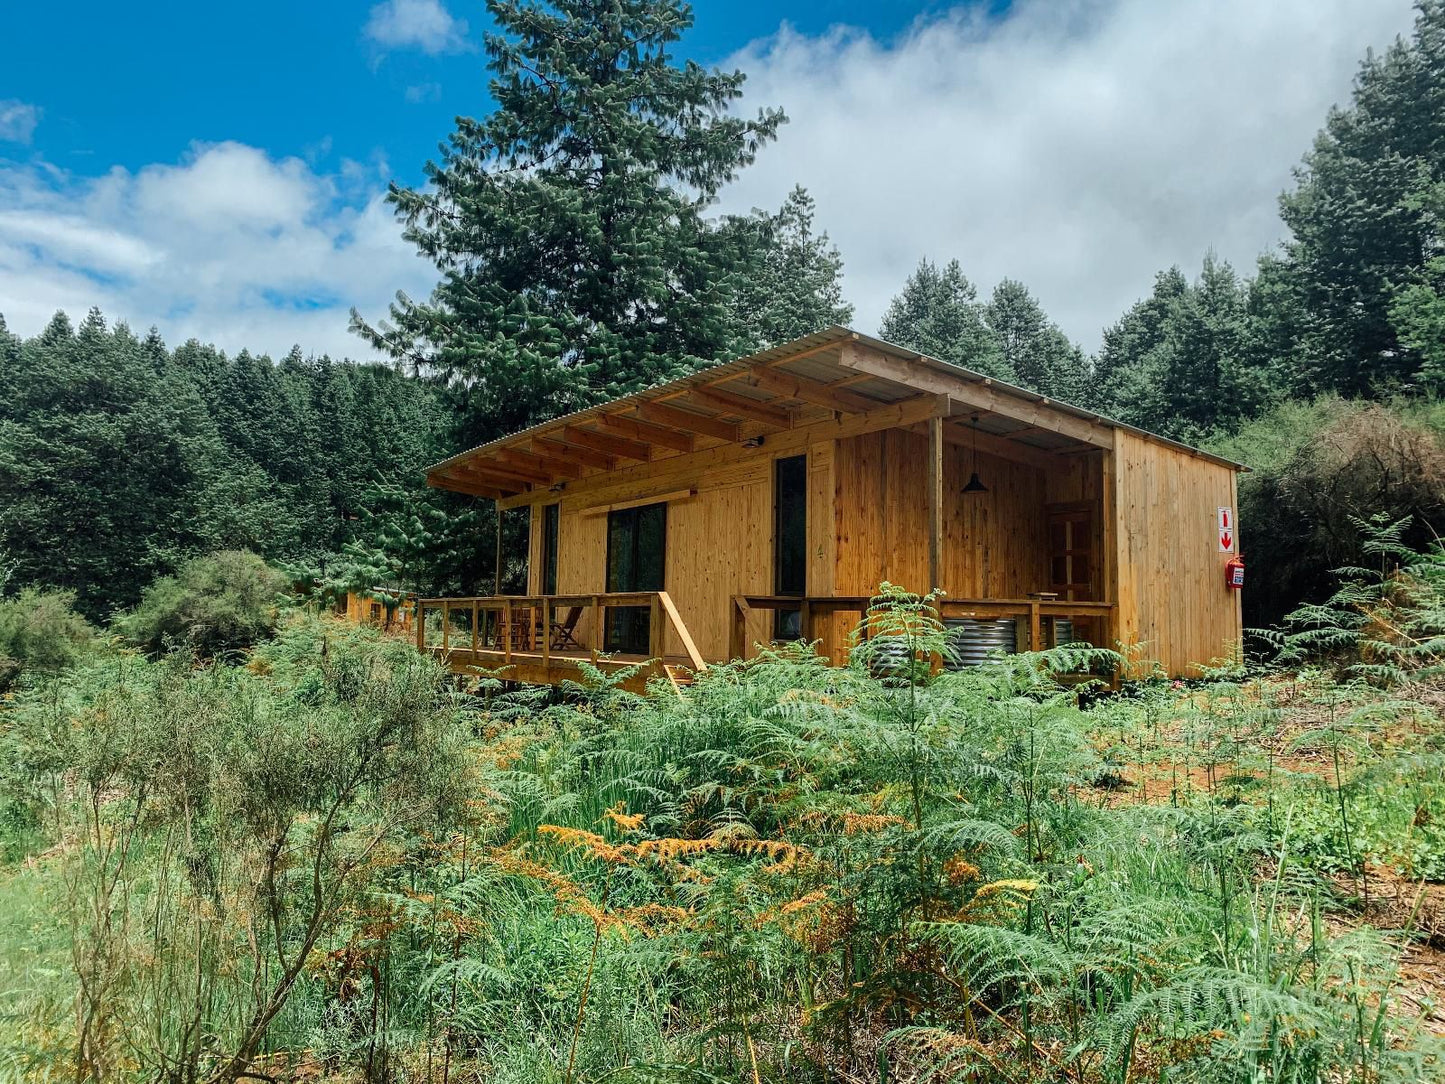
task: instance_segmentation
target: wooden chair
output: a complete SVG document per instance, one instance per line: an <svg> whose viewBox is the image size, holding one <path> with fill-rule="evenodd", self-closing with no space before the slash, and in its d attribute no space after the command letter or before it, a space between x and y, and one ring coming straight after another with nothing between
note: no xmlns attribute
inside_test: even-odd
<svg viewBox="0 0 1445 1084"><path fill-rule="evenodd" d="M582 646L575 636L575 631L583 611L583 607L570 607L561 623L554 621L550 623L551 649L556 650L564 650L571 648L581 650Z"/></svg>

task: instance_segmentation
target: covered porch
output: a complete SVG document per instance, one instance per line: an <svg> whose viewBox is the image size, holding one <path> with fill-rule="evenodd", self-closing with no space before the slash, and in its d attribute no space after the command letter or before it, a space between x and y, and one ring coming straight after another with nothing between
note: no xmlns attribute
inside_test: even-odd
<svg viewBox="0 0 1445 1084"><path fill-rule="evenodd" d="M635 669L622 686L640 693L652 679L664 678L681 687L709 667L668 593L659 591L570 595L505 595L419 599L415 637L417 650L434 655L457 673L485 672L501 679L537 685L583 680L583 662L607 673ZM870 596L826 596L736 595L732 599L728 659L751 659L763 643L789 639L815 643L819 654L838 664L845 663L850 640L873 600ZM946 626L962 628L969 622L1012 626L1011 650L1038 650L1074 641L1095 642L1113 615L1112 604L1063 601L1053 598L1005 599L939 599L935 605ZM620 617L646 611L647 651L613 649ZM754 640L749 633L760 616L771 629L786 629L786 635ZM980 658L993 643L979 641L977 654Z"/></svg>
<svg viewBox="0 0 1445 1084"><path fill-rule="evenodd" d="M1213 527L1216 508L1234 504L1232 464L1070 406L842 328L833 329L549 422L461 453L428 469L428 484L492 500L501 516L525 517L526 551L509 555L519 593L504 593L500 525L494 590L478 598L422 599L422 609L444 613L434 644L421 624L417 643L461 666L509 667L517 680L565 681L593 660L604 669L646 662L645 673L685 680L685 672L753 653L755 644L808 639L837 662L870 597L885 583L919 594L940 590L943 621L1015 651L1079 640L1103 647L1146 642L1171 674L1220 656L1238 639L1237 600L1221 595Z"/></svg>

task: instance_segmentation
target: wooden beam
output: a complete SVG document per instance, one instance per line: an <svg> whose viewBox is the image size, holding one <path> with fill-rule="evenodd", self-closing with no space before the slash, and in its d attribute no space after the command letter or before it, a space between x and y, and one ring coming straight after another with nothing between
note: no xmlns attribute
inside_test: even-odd
<svg viewBox="0 0 1445 1084"><path fill-rule="evenodd" d="M712 415L701 415L666 404L655 402L644 402L636 405L635 409L640 416L654 422L700 435L712 437L731 443L735 443L742 438L737 424L724 421Z"/></svg>
<svg viewBox="0 0 1445 1084"><path fill-rule="evenodd" d="M845 389L834 389L829 385L769 368L755 367L749 374L753 383L772 392L830 409L853 413L863 413L884 404Z"/></svg>
<svg viewBox="0 0 1445 1084"><path fill-rule="evenodd" d="M516 490L483 485L439 474L427 475L427 483L430 487L495 500L501 500L512 494Z"/></svg>
<svg viewBox="0 0 1445 1084"><path fill-rule="evenodd" d="M558 458L574 460L580 464L604 471L612 471L616 465L614 457L590 448L553 438L533 437L531 441L532 446L540 452Z"/></svg>
<svg viewBox="0 0 1445 1084"><path fill-rule="evenodd" d="M515 448L506 448L498 450L497 455L503 462L546 473L551 477L578 478L582 473L582 467L574 462L547 455L534 453Z"/></svg>
<svg viewBox="0 0 1445 1084"><path fill-rule="evenodd" d="M563 427L563 436L568 442L613 456L629 458L643 462L650 461L650 446L640 442L583 429L573 424Z"/></svg>
<svg viewBox="0 0 1445 1084"><path fill-rule="evenodd" d="M990 380L976 380L937 371L920 363L901 359L852 343L844 345L839 362L846 368L867 373L924 391L947 395L966 407L989 411L1100 447L1113 448L1112 431L1109 427L1059 410L1047 399L1033 400L999 390Z"/></svg>
<svg viewBox="0 0 1445 1084"><path fill-rule="evenodd" d="M944 426L942 417L933 417L927 422L929 437L928 470L929 590L942 587L943 547L944 529L943 512L944 460Z"/></svg>
<svg viewBox="0 0 1445 1084"><path fill-rule="evenodd" d="M660 445L683 452L691 452L694 448L694 439L691 434L648 422L617 415L602 415L598 419L602 425L630 438L647 443Z"/></svg>
<svg viewBox="0 0 1445 1084"><path fill-rule="evenodd" d="M484 464L465 463L454 466L449 473L459 477L491 478L516 482L545 485L551 483L552 476L544 472L511 464L503 464L489 461Z"/></svg>
<svg viewBox="0 0 1445 1084"><path fill-rule="evenodd" d="M785 411L762 402L721 390L708 388L695 388L688 393L692 398L703 405L726 414L731 414L762 425L782 429L790 428L792 423L791 415Z"/></svg>
<svg viewBox="0 0 1445 1084"><path fill-rule="evenodd" d="M661 591L657 594L661 605L673 626L694 671L699 672L706 670L707 666L679 612L667 591Z"/></svg>
<svg viewBox="0 0 1445 1084"><path fill-rule="evenodd" d="M977 434L977 448L979 452L1027 464L1041 470L1054 471L1061 469L1062 465L1056 454L1014 441L1010 441L980 430ZM961 425L946 420L943 431L945 443L972 448L974 432L966 423ZM907 428L917 433L926 434L926 426L916 424Z"/></svg>
<svg viewBox="0 0 1445 1084"><path fill-rule="evenodd" d="M495 516L495 557L494 580L494 595L500 595L503 565L502 546L503 526L502 521L503 511L497 508Z"/></svg>
<svg viewBox="0 0 1445 1084"><path fill-rule="evenodd" d="M584 517L600 515L614 511L660 503L668 503L689 499L697 494L695 487L655 495L608 503L602 503L583 507L578 514Z"/></svg>
<svg viewBox="0 0 1445 1084"><path fill-rule="evenodd" d="M908 399L878 408L865 414L842 414L820 417L768 438L767 454L797 454L807 451L811 445L892 428L908 429L936 416L947 418L953 407L947 396L921 393ZM681 488L695 484L702 473L719 466L732 464L758 454L736 442L702 447L693 452L638 464L628 463L607 474L593 474L567 486L567 496L575 500L590 492L638 483ZM535 490L504 501L505 508L554 500L556 495L545 490Z"/></svg>

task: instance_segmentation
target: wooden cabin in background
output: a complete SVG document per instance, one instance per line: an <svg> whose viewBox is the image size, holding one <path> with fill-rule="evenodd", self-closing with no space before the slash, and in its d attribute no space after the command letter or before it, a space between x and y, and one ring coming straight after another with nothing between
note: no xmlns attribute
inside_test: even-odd
<svg viewBox="0 0 1445 1084"><path fill-rule="evenodd" d="M447 459L427 470L428 484L493 500L500 509L531 515L527 595L419 600L433 621L417 623L418 646L444 653L455 667L503 667L514 680L549 683L576 677L579 658L617 665L653 659L645 674L684 672L754 652L759 642L803 637L842 662L849 632L883 581L920 593L942 589L942 613L967 653L1084 640L1100 646L1129 645L1176 677L1239 652L1241 638L1240 593L1226 586L1225 565L1238 549L1233 520L1237 463L838 326L820 333L525 430Z"/></svg>

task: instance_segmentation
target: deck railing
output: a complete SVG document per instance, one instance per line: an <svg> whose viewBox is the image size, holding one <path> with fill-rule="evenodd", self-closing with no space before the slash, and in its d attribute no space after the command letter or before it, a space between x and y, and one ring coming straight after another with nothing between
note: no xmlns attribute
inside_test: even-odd
<svg viewBox="0 0 1445 1084"><path fill-rule="evenodd" d="M1111 619L1115 606L1105 602L1082 602L1037 598L1013 599L953 599L943 596L935 603L942 618L1016 618L1026 629L1028 651L1044 647L1043 626L1045 619ZM818 620L841 613L854 614L860 620L867 615L873 598L869 596L812 596L736 595L734 599L729 653L731 658L744 658L748 645L748 619L754 611L797 611L799 615L799 639L811 642L818 639ZM834 645L824 644L829 653Z"/></svg>
<svg viewBox="0 0 1445 1084"><path fill-rule="evenodd" d="M440 651L448 657L455 647L470 651L474 656L484 651L501 655L504 666L524 654L548 667L554 656L575 658L580 651L596 663L601 655L609 608L647 608L650 614L647 658L665 663L669 631L674 635L694 672L708 667L668 592L614 592L580 595L500 595L417 599L416 642L419 651L428 651L426 612L442 611ZM471 618L462 629L454 629L453 615L466 613ZM462 643L454 642L460 632Z"/></svg>

